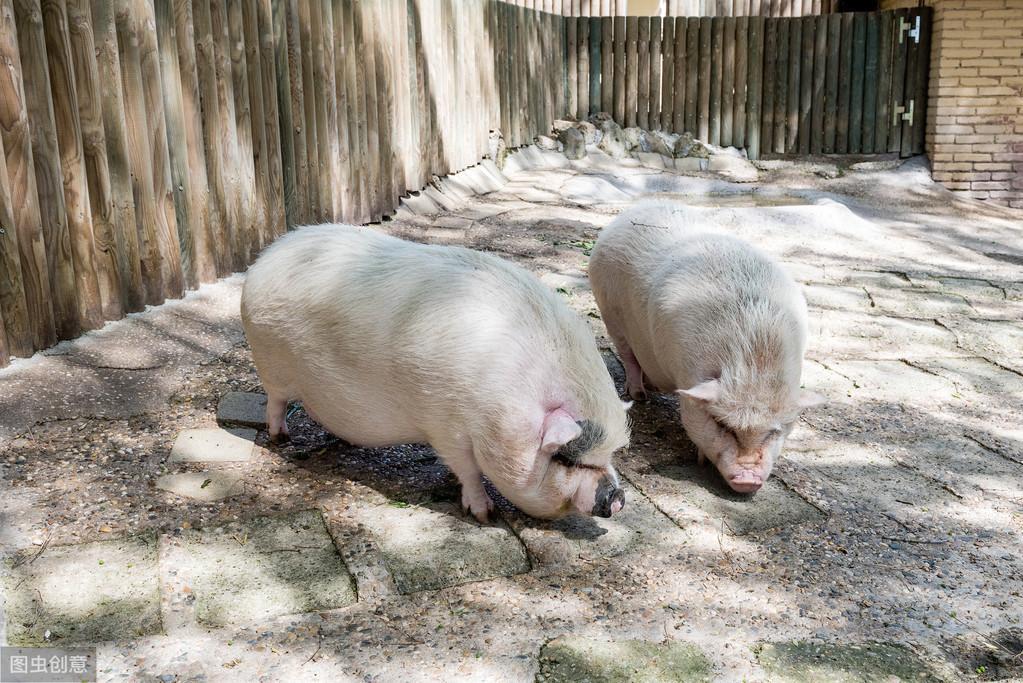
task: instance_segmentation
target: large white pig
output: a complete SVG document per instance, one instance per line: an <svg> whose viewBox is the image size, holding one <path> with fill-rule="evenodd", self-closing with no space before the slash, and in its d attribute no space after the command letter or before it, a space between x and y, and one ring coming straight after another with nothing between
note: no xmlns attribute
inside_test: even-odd
<svg viewBox="0 0 1023 683"><path fill-rule="evenodd" d="M287 437L286 408L289 401L300 401L310 416L334 434L354 444L371 447L417 442L429 442L462 484L462 506L483 522L494 507L480 480L484 474L507 499L532 516L551 518L575 511L609 517L625 504L611 459L613 452L628 444L628 417L587 326L557 295L524 270L500 258L462 248L414 244L365 229L341 224L300 228L272 244L249 270L242 296L242 320L267 397L267 420L271 440Z"/></svg>
<svg viewBox="0 0 1023 683"><path fill-rule="evenodd" d="M734 491L755 493L769 476L783 444L800 412L823 399L801 388L800 380L807 333L805 300L796 282L766 255L740 239L706 231L715 219L713 209L696 209L674 202L646 201L623 212L599 234L588 268L593 291L608 331L625 368L628 394L637 399L645 396L645 380L657 390L679 394L681 422L700 453L700 461L711 460Z"/></svg>

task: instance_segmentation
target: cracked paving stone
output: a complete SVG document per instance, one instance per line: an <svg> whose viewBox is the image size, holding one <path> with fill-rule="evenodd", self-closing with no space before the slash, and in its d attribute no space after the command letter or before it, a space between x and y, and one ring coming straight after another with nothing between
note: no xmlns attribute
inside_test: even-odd
<svg viewBox="0 0 1023 683"><path fill-rule="evenodd" d="M956 294L907 288L881 288L872 286L867 288L873 301L881 312L901 317L930 319L940 317L967 317L977 315L977 311L961 296Z"/></svg>
<svg viewBox="0 0 1023 683"><path fill-rule="evenodd" d="M233 391L225 394L219 401L217 411L217 422L223 425L234 425L262 430L266 425L266 407L267 399L265 394L253 392L241 392Z"/></svg>
<svg viewBox="0 0 1023 683"><path fill-rule="evenodd" d="M916 405L924 404L931 405L938 403L961 400L957 393L957 386L950 380L897 360L840 360L823 362L827 368L855 382L854 398L868 398L875 401L884 401Z"/></svg>
<svg viewBox="0 0 1023 683"><path fill-rule="evenodd" d="M529 551L530 555L541 565L559 567L579 562L592 562L619 556L640 547L649 547L664 543L681 544L680 531L670 522L634 487L623 481L622 486L625 493L625 507L611 518L604 518L575 515L552 521L534 519L518 514L511 517L510 523Z"/></svg>
<svg viewBox="0 0 1023 683"><path fill-rule="evenodd" d="M808 343L808 356L815 358L827 359L846 358L904 358L960 357L973 354L965 352L957 345L956 336L949 330L934 322L895 318L875 314L844 311L812 310L808 317L809 336Z"/></svg>
<svg viewBox="0 0 1023 683"><path fill-rule="evenodd" d="M433 503L423 506L392 503L369 507L356 513L372 535L400 593L407 594L529 572L530 564L525 549L509 528L502 523L484 526L463 515L457 505L449 503Z"/></svg>
<svg viewBox="0 0 1023 683"><path fill-rule="evenodd" d="M84 644L115 640L129 640L162 632L156 534L151 533L122 539L63 546L50 546L43 550L29 549L15 555L8 563L6 594L7 639L11 645L45 645Z"/></svg>
<svg viewBox="0 0 1023 683"><path fill-rule="evenodd" d="M696 683L712 680L712 669L710 660L699 648L691 644L679 642L652 642L637 640L606 641L574 636L562 636L545 644L540 653L540 672L536 680L551 683L574 683L582 681L597 683Z"/></svg>
<svg viewBox="0 0 1023 683"><path fill-rule="evenodd" d="M159 477L156 482L156 487L174 494L207 502L215 502L243 493L242 476L221 472L191 472L178 474L169 474Z"/></svg>
<svg viewBox="0 0 1023 683"><path fill-rule="evenodd" d="M873 681L934 682L945 680L944 676L934 671L929 664L907 648L898 644L878 643L843 645L819 644L796 641L777 643L765 643L757 647L757 660L769 675L769 680L781 683L867 683Z"/></svg>
<svg viewBox="0 0 1023 683"><path fill-rule="evenodd" d="M309 510L281 516L257 518L206 529L188 531L183 535L184 564L180 569L181 576L190 578L195 600L196 618L202 625L214 627L251 623L278 616L342 608L357 602L354 580L338 552L318 510Z"/></svg>
<svg viewBox="0 0 1023 683"><path fill-rule="evenodd" d="M629 468L625 473L657 506L683 529L692 523L711 519L716 523L721 520L729 532L740 536L771 529L822 520L825 514L785 487L778 477L771 477L755 495L740 494L729 489L714 466L680 462L657 464L643 473Z"/></svg>
<svg viewBox="0 0 1023 683"><path fill-rule="evenodd" d="M184 429L174 442L168 463L189 462L209 463L214 462L244 462L252 459L254 450L254 440L257 435L256 430L248 428L223 429L219 428Z"/></svg>

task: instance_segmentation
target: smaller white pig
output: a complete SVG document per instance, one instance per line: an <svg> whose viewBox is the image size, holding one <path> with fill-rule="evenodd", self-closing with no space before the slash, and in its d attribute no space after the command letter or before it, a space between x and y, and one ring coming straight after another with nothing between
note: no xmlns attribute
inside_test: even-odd
<svg viewBox="0 0 1023 683"><path fill-rule="evenodd" d="M271 245L248 271L241 302L242 321L266 393L268 430L273 440L288 436L285 411L289 401L301 400L309 415L327 429L351 443L371 447L418 442L429 442L462 484L462 506L483 522L493 506L480 477L485 474L503 495L529 515L551 518L573 511L609 517L624 505L624 496L611 461L612 453L628 444L629 430L626 412L586 324L557 295L524 270L494 256L455 247L420 245L345 224L299 228Z"/></svg>
<svg viewBox="0 0 1023 683"><path fill-rule="evenodd" d="M784 442L802 410L820 402L822 397L799 387L807 333L805 300L794 280L766 255L740 239L700 229L714 221L714 210L690 208L674 202L647 201L624 211L601 232L590 259L589 276L604 322L625 368L628 393L634 398L645 397L644 378L659 391L674 391L679 395L681 422L699 451L700 461L712 460L732 490L749 493L759 490L770 474Z"/></svg>

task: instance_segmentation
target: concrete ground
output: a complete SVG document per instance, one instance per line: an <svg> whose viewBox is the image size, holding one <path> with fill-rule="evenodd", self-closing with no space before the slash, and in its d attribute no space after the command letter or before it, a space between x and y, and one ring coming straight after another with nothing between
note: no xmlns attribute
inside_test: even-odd
<svg viewBox="0 0 1023 683"><path fill-rule="evenodd" d="M0 370L0 546L5 600L0 639L11 644L97 644L101 680L161 681L694 680L942 680L1023 678L1023 222L1017 213L957 198L931 183L918 161L893 170L841 169L829 164L763 163L754 182L735 183L714 172L675 173L656 155L617 162L595 151L579 162L531 148L510 158L507 179L490 166L476 168L413 198L381 230L409 238L491 250L530 268L589 320L621 389L622 378L586 283L586 259L600 228L636 197L659 193L701 206L727 206L719 227L751 240L780 259L805 287L812 319L804 383L830 400L802 418L769 484L751 500L727 493L714 472L699 467L667 396L633 407L633 444L617 457L627 485L627 508L613 519L536 522L505 507L498 522L482 527L458 511L457 484L427 446L357 449L332 437L294 408L291 445L268 448L261 426L261 390L237 317L240 275Z"/></svg>

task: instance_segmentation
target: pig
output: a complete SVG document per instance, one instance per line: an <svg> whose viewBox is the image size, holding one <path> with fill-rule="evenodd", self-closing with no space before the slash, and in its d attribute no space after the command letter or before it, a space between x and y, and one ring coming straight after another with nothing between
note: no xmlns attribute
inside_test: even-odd
<svg viewBox="0 0 1023 683"><path fill-rule="evenodd" d="M714 209L694 209L677 202L645 201L625 210L600 233L589 262L589 279L607 331L618 352L626 374L626 391L635 399L645 398L646 382L659 391L677 393L682 426L698 450L700 463L710 459L733 491L754 494L767 479L800 412L823 401L819 395L801 388L800 378L807 337L806 304L800 288L784 270L761 251L733 236L709 232L702 227L714 224Z"/></svg>
<svg viewBox="0 0 1023 683"><path fill-rule="evenodd" d="M463 508L484 523L495 506L483 486L481 474L522 511L539 518L554 518L573 512L609 517L624 506L624 496L611 456L629 443L628 415L587 326L559 297L528 272L500 258L464 248L411 243L364 228L334 224L299 228L271 244L248 271L241 299L242 323L267 397L267 430L272 441L288 438L286 411L289 401L300 401L309 415L329 431L352 444L369 447L428 442L461 483Z"/></svg>

